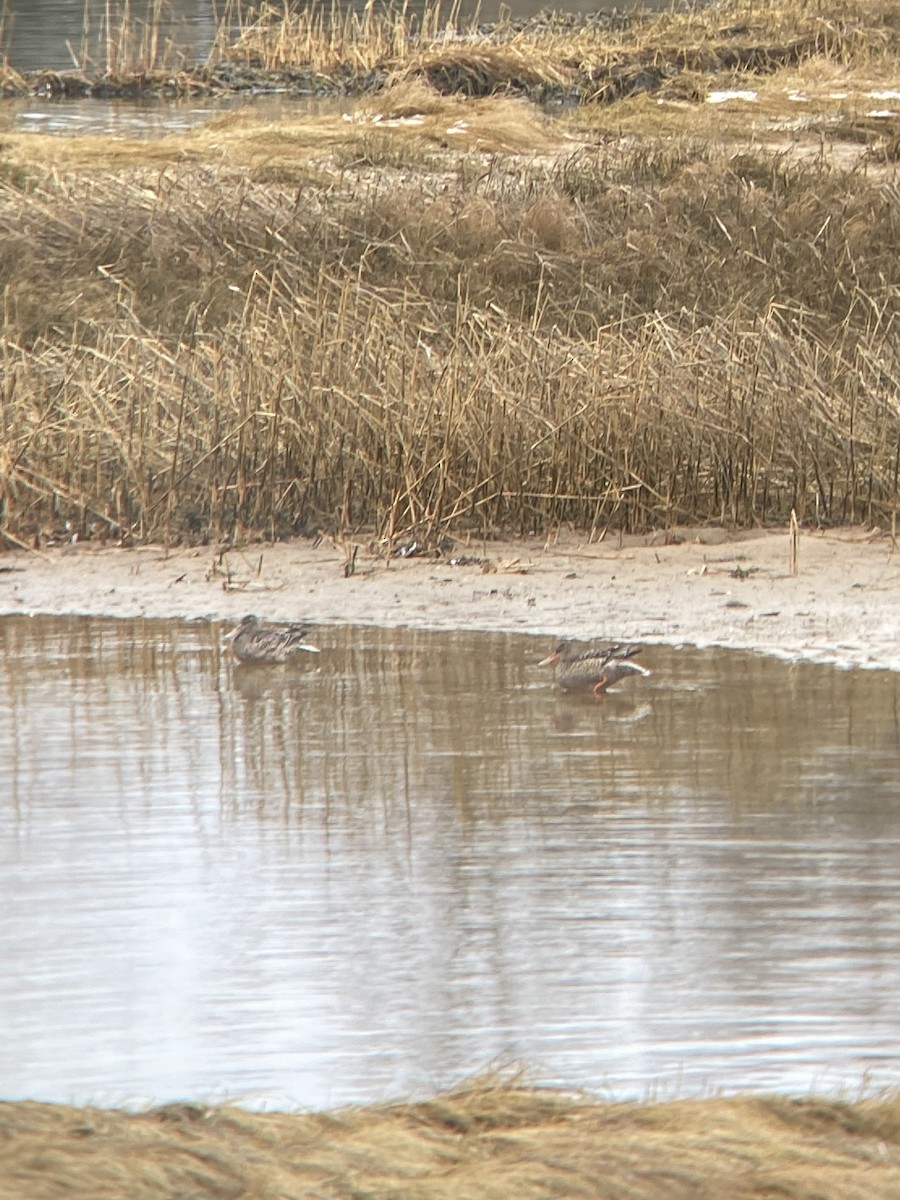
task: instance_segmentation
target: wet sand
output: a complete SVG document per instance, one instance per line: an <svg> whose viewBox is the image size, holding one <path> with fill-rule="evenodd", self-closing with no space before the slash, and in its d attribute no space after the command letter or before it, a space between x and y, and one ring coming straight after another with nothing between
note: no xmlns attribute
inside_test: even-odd
<svg viewBox="0 0 900 1200"><path fill-rule="evenodd" d="M360 543L353 575L344 575L352 547L325 540L258 545L227 551L213 547L167 550L157 546L123 549L78 544L38 551L13 551L0 556L0 615L9 613L233 620L251 610L266 618L424 628L516 631L547 637L558 635L749 649L780 656L846 665L900 669L900 558L890 537L856 527L824 532L800 532L797 575L791 573L790 537L786 531L734 535L718 529L682 530L674 539L659 534L617 542L614 538L592 544L574 537L554 541L458 542L439 558L416 556L384 560Z"/></svg>

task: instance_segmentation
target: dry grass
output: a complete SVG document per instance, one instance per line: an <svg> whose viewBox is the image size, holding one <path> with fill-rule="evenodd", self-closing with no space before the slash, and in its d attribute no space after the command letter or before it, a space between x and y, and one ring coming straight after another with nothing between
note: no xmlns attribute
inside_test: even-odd
<svg viewBox="0 0 900 1200"><path fill-rule="evenodd" d="M59 533L130 538L224 538L366 528L388 544L408 530L436 538L449 527L524 533L568 523L595 532L704 521L895 520L900 469L900 355L898 337L896 121L868 115L867 100L805 101L806 145L786 145L787 90L861 97L896 66L900 4L736 3L606 26L564 17L443 37L437 9L422 17L267 9L220 58L321 71L380 72L393 82L346 114L265 124L242 112L156 143L5 136L0 154L0 268L4 297L0 533L17 545ZM480 92L565 88L580 80L609 117L552 122L525 101ZM759 103L697 104L711 83L751 79ZM843 170L824 142L824 128L842 131Z"/></svg>
<svg viewBox="0 0 900 1200"><path fill-rule="evenodd" d="M743 524L799 517L825 522L890 519L898 503L897 186L865 172L682 141L608 142L526 160L508 151L552 143L545 123L522 104L439 100L417 87L399 88L352 120L259 126L238 115L197 134L143 148L120 143L121 165L115 172L95 165L115 142L10 141L0 195L0 269L5 289L0 530L14 543L31 543L65 526L82 536L197 539L367 528L388 543L411 528L436 537L448 527L521 532L567 523L599 532L715 519Z"/></svg>
<svg viewBox="0 0 900 1200"><path fill-rule="evenodd" d="M776 1195L787 1200L880 1200L900 1193L900 1112L896 1098L850 1103L765 1097L639 1105L611 1104L484 1079L430 1101L310 1115L252 1114L236 1109L173 1104L141 1115L31 1103L0 1105L0 1197L4 1200L78 1200L151 1200L187 1196L198 1199L316 1197L325 1200L441 1200L582 1197L610 1200L740 1200Z"/></svg>
<svg viewBox="0 0 900 1200"><path fill-rule="evenodd" d="M860 0L840 4L835 0L766 0L727 0L717 5L614 20L550 14L517 24L508 23L482 29L432 5L419 17L401 6L359 11L318 2L293 12L270 3L225 52L226 57L271 70L307 65L324 74L348 66L353 70L420 70L434 82L439 77L452 79L469 74L496 90L514 79L559 83L580 80L617 93L627 89L629 72L725 71L768 72L815 57L831 59L861 70L896 58L900 29L897 3L889 0L876 5Z"/></svg>
<svg viewBox="0 0 900 1200"><path fill-rule="evenodd" d="M250 11L236 0L222 10L220 32L205 64L190 64L160 32L161 8L158 4L145 23L126 18L117 28L103 26L101 62L93 61L83 46L72 72L44 72L26 79L6 65L0 73L0 92L5 94L106 95L145 90L184 95L200 90L239 90L249 83L302 91L370 92L392 82L418 76L442 92L482 96L513 90L538 99L563 98L605 104L638 94L652 93L698 99L710 77L763 78L813 62L876 76L895 67L900 30L897 1L841 0L723 0L718 4L652 15L574 17L550 12L522 22L480 27L435 3L414 14L406 5L353 7L320 0L301 6L271 3Z"/></svg>

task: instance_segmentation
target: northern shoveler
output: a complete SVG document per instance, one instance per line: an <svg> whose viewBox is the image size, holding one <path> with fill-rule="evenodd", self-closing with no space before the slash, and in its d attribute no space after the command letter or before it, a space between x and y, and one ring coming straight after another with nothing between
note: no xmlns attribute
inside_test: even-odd
<svg viewBox="0 0 900 1200"><path fill-rule="evenodd" d="M618 644L608 647L586 647L573 640L568 639L559 642L548 657L542 659L540 666L556 664L556 682L564 691L589 690L598 698L611 686L629 674L639 674L646 677L652 672L630 660L643 649L638 645Z"/></svg>
<svg viewBox="0 0 900 1200"><path fill-rule="evenodd" d="M300 651L319 653L321 648L306 640L311 629L308 625L294 624L263 624L257 616L249 614L225 637L225 641L230 643L233 655L240 663L282 663Z"/></svg>

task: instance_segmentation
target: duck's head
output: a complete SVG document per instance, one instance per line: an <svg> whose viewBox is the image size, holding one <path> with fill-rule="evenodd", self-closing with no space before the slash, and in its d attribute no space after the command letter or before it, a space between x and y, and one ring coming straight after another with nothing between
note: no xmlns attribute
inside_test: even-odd
<svg viewBox="0 0 900 1200"><path fill-rule="evenodd" d="M246 614L237 625L224 636L224 640L227 644L240 634L249 630L255 627L259 624L259 617L253 614Z"/></svg>
<svg viewBox="0 0 900 1200"><path fill-rule="evenodd" d="M565 639L557 643L550 654L539 662L538 666L545 666L552 665L559 662L564 656L572 644L571 640Z"/></svg>

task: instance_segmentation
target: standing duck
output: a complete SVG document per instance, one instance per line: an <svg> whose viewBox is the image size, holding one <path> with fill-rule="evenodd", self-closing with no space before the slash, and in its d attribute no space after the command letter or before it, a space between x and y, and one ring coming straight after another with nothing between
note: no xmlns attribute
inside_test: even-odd
<svg viewBox="0 0 900 1200"><path fill-rule="evenodd" d="M539 666L556 664L556 682L563 691L590 690L598 700L608 688L629 674L649 676L652 672L630 660L643 649L637 645L617 644L606 648L585 647L573 640L563 640L558 643L550 655L543 659Z"/></svg>
<svg viewBox="0 0 900 1200"><path fill-rule="evenodd" d="M230 643L235 658L242 663L282 663L297 653L303 651L319 653L319 647L306 640L310 630L309 626L298 624L271 625L262 623L257 616L251 614L244 617L238 625L226 635L225 641Z"/></svg>

